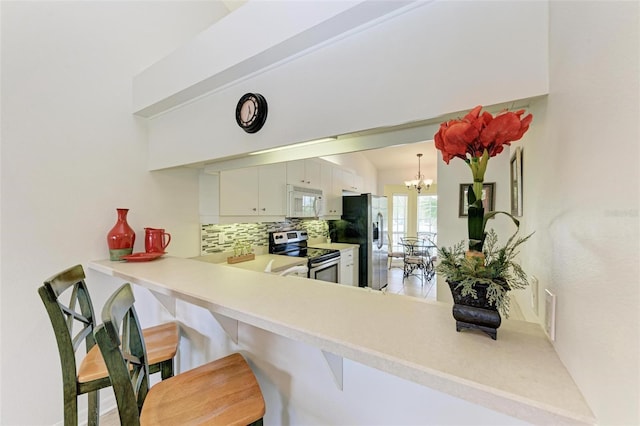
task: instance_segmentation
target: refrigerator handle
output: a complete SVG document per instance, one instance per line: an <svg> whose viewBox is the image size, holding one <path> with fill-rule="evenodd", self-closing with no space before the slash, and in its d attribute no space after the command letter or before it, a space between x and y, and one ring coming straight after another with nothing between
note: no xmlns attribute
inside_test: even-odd
<svg viewBox="0 0 640 426"><path fill-rule="evenodd" d="M377 248L380 249L383 247L383 243L384 239L383 237L384 233L384 229L383 216L379 211L377 216L378 220L378 230L379 228L378 241Z"/></svg>

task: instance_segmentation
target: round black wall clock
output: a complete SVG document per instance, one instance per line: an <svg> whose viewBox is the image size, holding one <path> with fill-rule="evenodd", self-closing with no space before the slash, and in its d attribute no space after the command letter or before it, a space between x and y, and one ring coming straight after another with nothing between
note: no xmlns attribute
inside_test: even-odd
<svg viewBox="0 0 640 426"><path fill-rule="evenodd" d="M261 95L257 93L247 93L240 98L236 108L236 120L239 126L248 133L254 133L260 130L263 126L266 120L268 109L266 99Z"/></svg>

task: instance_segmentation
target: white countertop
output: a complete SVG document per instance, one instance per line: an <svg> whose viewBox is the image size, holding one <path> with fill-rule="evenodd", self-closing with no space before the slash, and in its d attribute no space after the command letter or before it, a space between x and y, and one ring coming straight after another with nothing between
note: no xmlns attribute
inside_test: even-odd
<svg viewBox="0 0 640 426"><path fill-rule="evenodd" d="M236 268L249 270L257 272L263 272L270 261L274 261L271 267L271 272L281 272L293 266L302 265L307 265L307 258L269 254L264 254L262 255L256 255L254 260L231 264L226 263L226 255L223 259L218 256L206 255L193 258L195 260L213 263Z"/></svg>
<svg viewBox="0 0 640 426"><path fill-rule="evenodd" d="M538 324L503 319L496 342L484 335L470 332L456 332L450 305L381 292L365 288L341 286L314 280L305 280L305 284L275 275L261 273L258 281L256 272L188 259L165 256L154 261L134 263L104 260L89 262L90 268L148 288L163 295L172 296L234 319L307 344L500 412L537 424L594 424L595 420L583 397ZM354 318L377 318L376 328ZM325 314L327 305L332 305L332 315Z"/></svg>

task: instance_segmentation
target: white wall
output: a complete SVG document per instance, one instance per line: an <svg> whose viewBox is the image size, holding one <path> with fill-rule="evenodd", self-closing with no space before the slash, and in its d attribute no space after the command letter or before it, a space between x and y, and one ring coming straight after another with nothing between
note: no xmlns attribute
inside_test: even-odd
<svg viewBox="0 0 640 426"><path fill-rule="evenodd" d="M364 130L408 123L468 109L478 104L492 105L547 93L547 2L489 2L425 1L409 11L359 33L243 80L152 118L149 123L150 145L150 170L218 159L283 145ZM269 105L268 119L259 133L247 134L236 125L233 114L238 100L245 92L263 93ZM479 39L478 47L471 44Z"/></svg>
<svg viewBox="0 0 640 426"><path fill-rule="evenodd" d="M527 320L544 323L544 288L550 288L558 297L555 348L585 397L601 425L640 425L640 402L639 255L639 120L640 114L639 7L637 2L550 2L550 92L549 97L532 102L530 111L535 116L530 130L518 144L523 145L524 175L524 215L521 219L521 230L526 233L535 231L534 237L523 247L520 259L525 271L539 279L538 312L531 308L531 288L516 295ZM450 235L451 242L466 237L454 212L457 201L447 196L456 190L454 178L469 175L465 164L454 159L451 164L439 166L439 229L458 230L459 236ZM489 172L501 168L508 175L508 164L499 165L490 159ZM511 155L502 153L504 161Z"/></svg>
<svg viewBox="0 0 640 426"><path fill-rule="evenodd" d="M602 425L640 425L640 383L639 222L639 185L640 98L639 27L640 7L638 2L550 2L550 92L547 101L535 106L532 132L524 142L525 227L537 232L522 254L523 267L540 278L540 293L546 286L557 294L558 302L556 350L586 398Z"/></svg>
<svg viewBox="0 0 640 426"><path fill-rule="evenodd" d="M197 195L197 178L194 169L147 173L147 143L144 123L131 115L131 80L133 75L193 37L226 12L220 2L110 2L45 2L1 2L2 11L2 177L1 244L2 250L0 335L2 340L0 425L38 425L53 424L62 420L62 386L59 360L53 332L37 291L43 280L68 266L107 257L106 234L116 221L116 207L128 207L130 223L137 233L136 251L144 250L142 234L145 226L164 227L174 236L168 253L182 256L199 255L199 231ZM107 294L114 290L118 280L108 280L97 274L90 274L89 284L98 313Z"/></svg>

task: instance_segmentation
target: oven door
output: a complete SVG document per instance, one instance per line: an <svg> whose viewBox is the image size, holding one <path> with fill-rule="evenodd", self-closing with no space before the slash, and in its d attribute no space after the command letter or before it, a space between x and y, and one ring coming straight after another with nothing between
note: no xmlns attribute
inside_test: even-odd
<svg viewBox="0 0 640 426"><path fill-rule="evenodd" d="M309 265L309 278L319 280L335 283L340 283L340 257L336 257L325 261L317 262L310 258Z"/></svg>

